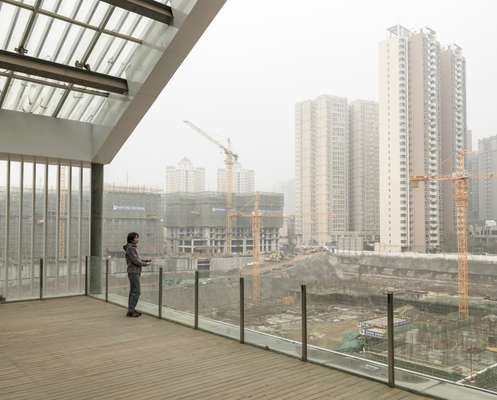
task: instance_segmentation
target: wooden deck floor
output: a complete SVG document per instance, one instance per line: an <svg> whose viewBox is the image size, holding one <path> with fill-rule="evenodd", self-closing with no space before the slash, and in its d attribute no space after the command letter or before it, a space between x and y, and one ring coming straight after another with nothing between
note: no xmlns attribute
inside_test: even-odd
<svg viewBox="0 0 497 400"><path fill-rule="evenodd" d="M351 375L267 351L168 322L145 316L135 319L125 317L125 311L121 308L89 298L78 297L73 298L0 305L0 400L120 399L198 399L207 400L230 399L363 399L388 400L425 399L419 396Z"/></svg>

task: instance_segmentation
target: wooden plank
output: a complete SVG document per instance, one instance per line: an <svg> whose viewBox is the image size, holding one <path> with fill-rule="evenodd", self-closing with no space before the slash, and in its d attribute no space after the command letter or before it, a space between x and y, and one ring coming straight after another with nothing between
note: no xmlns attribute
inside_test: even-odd
<svg viewBox="0 0 497 400"><path fill-rule="evenodd" d="M137 398L157 399L170 398L181 400L201 398L207 400L251 398L278 399L357 399L361 398L418 400L425 398L369 380L246 345L175 324L144 316L138 319L126 318L123 309L88 298L81 297L37 302L0 305L1 324L0 329L0 399L5 400L43 399L60 400L85 400L89 398L129 400Z"/></svg>

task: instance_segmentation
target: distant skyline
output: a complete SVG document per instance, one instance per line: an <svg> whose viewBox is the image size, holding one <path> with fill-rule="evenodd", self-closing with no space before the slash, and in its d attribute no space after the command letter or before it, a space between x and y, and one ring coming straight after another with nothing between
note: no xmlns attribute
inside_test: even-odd
<svg viewBox="0 0 497 400"><path fill-rule="evenodd" d="M302 6L302 2L275 0L264 4L263 12L253 15L253 3L240 0L229 0L111 164L106 167L106 182L137 184L161 187L165 166L177 163L183 156L191 159L195 164L206 168L207 188L216 188L216 170L223 167L223 154L211 144L184 125L181 120L189 119L207 132L222 140L229 136L244 168L254 169L257 176L257 190L270 190L275 186L294 177L294 103L326 94L378 101L378 42L385 38L388 27L399 24L415 30L427 26L435 30L442 43L456 43L462 47L467 63L468 128L472 130L474 145L480 138L497 134L497 115L492 95L497 91L497 53L488 47L486 38L497 37L497 27L493 19L497 12L497 2L491 0L459 1L380 1L352 0L341 3L314 0L311 7Z"/></svg>

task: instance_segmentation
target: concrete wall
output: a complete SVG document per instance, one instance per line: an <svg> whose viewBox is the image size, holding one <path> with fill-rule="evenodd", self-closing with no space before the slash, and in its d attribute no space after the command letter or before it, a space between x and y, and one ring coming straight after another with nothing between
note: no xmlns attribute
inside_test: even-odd
<svg viewBox="0 0 497 400"><path fill-rule="evenodd" d="M252 261L252 257L236 257L226 258L220 257L218 258L212 258L210 262L210 271L215 272L225 272L234 269L241 269L245 266Z"/></svg>

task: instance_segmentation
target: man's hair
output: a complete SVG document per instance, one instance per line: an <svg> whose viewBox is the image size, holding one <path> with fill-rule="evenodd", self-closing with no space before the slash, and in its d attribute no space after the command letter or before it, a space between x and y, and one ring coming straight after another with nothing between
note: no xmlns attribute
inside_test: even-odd
<svg viewBox="0 0 497 400"><path fill-rule="evenodd" d="M139 235L137 232L130 232L129 234L128 232L127 239L127 243L132 243L135 238L140 236Z"/></svg>

